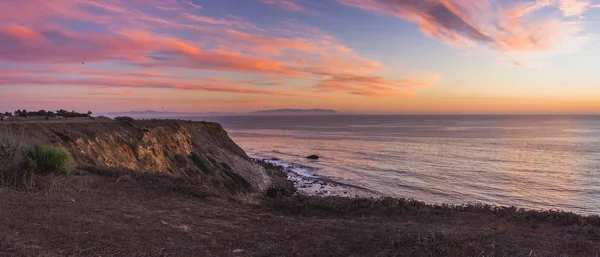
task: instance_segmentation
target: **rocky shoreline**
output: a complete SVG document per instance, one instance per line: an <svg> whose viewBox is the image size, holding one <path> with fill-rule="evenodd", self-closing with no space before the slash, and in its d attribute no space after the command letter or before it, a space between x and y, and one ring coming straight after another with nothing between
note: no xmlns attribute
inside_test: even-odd
<svg viewBox="0 0 600 257"><path fill-rule="evenodd" d="M279 173L278 177L285 177L286 180L292 183L295 193L299 195L312 196L328 196L351 197L381 197L382 195L368 189L343 183L328 178L317 176L303 176L296 173L290 168L277 163L278 160L271 158L255 158L254 161L264 166L269 170L274 170Z"/></svg>

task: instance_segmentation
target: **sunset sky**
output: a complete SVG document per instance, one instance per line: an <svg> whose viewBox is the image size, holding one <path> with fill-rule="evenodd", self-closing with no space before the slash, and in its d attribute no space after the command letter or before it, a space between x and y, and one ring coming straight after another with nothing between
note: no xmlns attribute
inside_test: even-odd
<svg viewBox="0 0 600 257"><path fill-rule="evenodd" d="M329 108L347 112L372 113L600 113L600 0L267 0L0 0L0 110L65 108L70 110L104 112L139 110L155 110L201 112L216 111L237 112L282 108Z"/></svg>

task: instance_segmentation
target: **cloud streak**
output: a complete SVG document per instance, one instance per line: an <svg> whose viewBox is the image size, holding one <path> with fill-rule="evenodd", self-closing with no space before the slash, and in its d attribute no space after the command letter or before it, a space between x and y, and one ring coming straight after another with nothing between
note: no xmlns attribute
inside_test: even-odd
<svg viewBox="0 0 600 257"><path fill-rule="evenodd" d="M288 21L270 27L257 25L235 16L213 16L205 13L205 7L191 1L171 0L56 0L0 1L0 66L11 67L0 71L0 87L37 87L48 92L57 87L77 87L77 95L49 100L113 99L138 101L160 99L158 97L137 96L141 91L163 89L177 92L192 91L214 93L304 98L326 95L358 95L368 97L380 97L394 94L422 85L414 80L396 80L379 75L387 69L379 62L366 58L320 29ZM305 8L290 0L263 0L267 4L272 4L289 11L306 12ZM99 89L110 89L110 92L95 92ZM426 84L436 84L435 80Z"/></svg>
<svg viewBox="0 0 600 257"><path fill-rule="evenodd" d="M383 97L403 92L401 89L416 87L424 87L433 86L437 84L442 77L439 75L431 75L423 77L393 81L387 80L381 77L375 76L348 74L335 74L318 82L315 88L318 92L330 92L345 91L350 94L362 96L377 97Z"/></svg>
<svg viewBox="0 0 600 257"><path fill-rule="evenodd" d="M0 76L0 87L25 86L43 86L47 87L60 86L83 86L91 88L149 88L168 89L187 90L202 91L221 92L270 95L283 96L309 96L305 94L299 94L278 90L259 89L240 85L235 85L195 82L170 81L156 80L149 80L126 78L95 78L73 79L59 78L49 77L33 78L22 76L17 77L13 76Z"/></svg>
<svg viewBox="0 0 600 257"><path fill-rule="evenodd" d="M306 11L306 9L300 5L298 4L293 0L261 0L262 3L271 5L275 5L285 10L295 12L299 12Z"/></svg>
<svg viewBox="0 0 600 257"><path fill-rule="evenodd" d="M583 30L583 22L569 19L574 16L582 16L591 6L588 0L536 0L506 4L501 4L491 0L384 0L338 0L343 4L350 6L387 14L418 24L422 32L449 45L462 47L487 46L503 52L539 52L552 51L566 47L580 47L580 43L588 39L579 33ZM548 8L557 8L562 12L562 16L552 15L542 11Z"/></svg>

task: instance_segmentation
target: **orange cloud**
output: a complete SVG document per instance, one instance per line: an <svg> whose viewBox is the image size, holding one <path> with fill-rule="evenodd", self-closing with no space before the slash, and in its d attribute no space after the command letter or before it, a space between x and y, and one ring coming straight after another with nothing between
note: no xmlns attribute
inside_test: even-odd
<svg viewBox="0 0 600 257"><path fill-rule="evenodd" d="M528 66L525 63L521 62L514 62L510 65L513 67L524 68Z"/></svg>
<svg viewBox="0 0 600 257"><path fill-rule="evenodd" d="M381 77L375 76L344 74L331 74L333 75L318 82L315 88L318 92L337 92L342 91L350 94L357 95L375 97L380 97L398 94L409 88L414 87L433 86L438 83L441 78L439 75L432 75L424 77L394 81L390 81Z"/></svg>
<svg viewBox="0 0 600 257"><path fill-rule="evenodd" d="M34 41L39 41L44 40L44 36L37 32L33 30L23 26L13 24L5 27L4 32L8 39L20 40L21 41L30 43Z"/></svg>

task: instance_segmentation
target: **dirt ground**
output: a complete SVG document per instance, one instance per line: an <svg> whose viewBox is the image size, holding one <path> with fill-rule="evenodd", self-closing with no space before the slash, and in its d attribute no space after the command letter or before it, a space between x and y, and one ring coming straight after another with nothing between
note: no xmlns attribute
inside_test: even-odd
<svg viewBox="0 0 600 257"><path fill-rule="evenodd" d="M412 201L393 199L375 200L363 199L304 197L300 196L272 199L258 199L242 196L226 199L205 196L160 178L114 177L79 171L67 179L56 179L46 192L24 192L0 187L0 256L598 256L600 249L600 223L598 217L584 217L565 213L520 211L510 208L495 208L488 206L431 206Z"/></svg>

